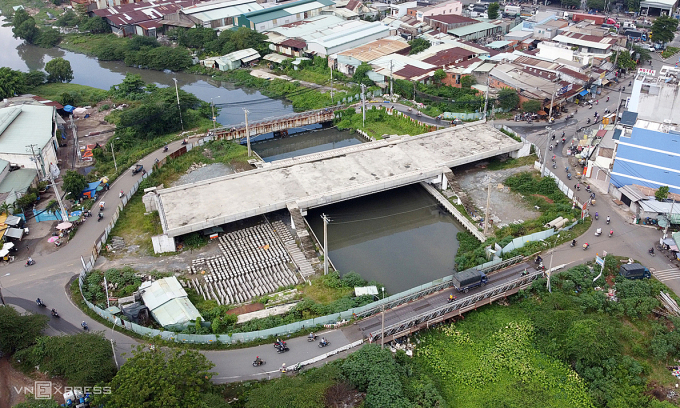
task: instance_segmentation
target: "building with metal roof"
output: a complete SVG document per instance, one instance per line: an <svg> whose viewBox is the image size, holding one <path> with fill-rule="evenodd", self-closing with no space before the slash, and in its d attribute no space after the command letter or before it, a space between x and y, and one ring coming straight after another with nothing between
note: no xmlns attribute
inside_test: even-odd
<svg viewBox="0 0 680 408"><path fill-rule="evenodd" d="M23 168L6 172L3 170L0 174L0 203L6 203L10 205L23 196L32 185L38 181L38 172L33 168Z"/></svg>
<svg viewBox="0 0 680 408"><path fill-rule="evenodd" d="M41 175L45 175L51 163L56 165L58 144L56 137L57 123L55 106L35 105L18 105L0 108L0 159L7 160L10 164L26 168L37 169Z"/></svg>
<svg viewBox="0 0 680 408"><path fill-rule="evenodd" d="M323 57L350 49L367 43L376 40L390 36L392 33L392 29L378 22L374 22L347 30L343 32L329 35L308 42L307 51Z"/></svg>
<svg viewBox="0 0 680 408"><path fill-rule="evenodd" d="M164 24L161 21L165 16L177 13L178 10L191 6L195 3L191 0L150 0L141 2L125 4L92 11L96 15L103 18L110 26L114 34L121 36L142 35L155 37L157 33L156 30Z"/></svg>
<svg viewBox="0 0 680 408"><path fill-rule="evenodd" d="M152 282L144 282L140 287L141 295L144 302L157 322L163 327L171 325L184 325L201 317L200 313L190 301L186 292L182 287L176 277L168 277Z"/></svg>
<svg viewBox="0 0 680 408"><path fill-rule="evenodd" d="M219 29L227 29L234 26L234 19L242 14L265 9L255 0L215 0L213 1L203 2L181 9L175 15L167 16L163 21L172 20L181 21L204 27ZM168 24L172 26L177 24Z"/></svg>
<svg viewBox="0 0 680 408"><path fill-rule="evenodd" d="M339 71L347 75L353 75L355 68L364 63L368 63L383 56L395 53L402 54L406 54L411 47L402 37L388 37L383 39L377 40L364 45L335 54L329 56L329 64Z"/></svg>
<svg viewBox="0 0 680 408"><path fill-rule="evenodd" d="M335 3L331 0L299 0L294 2L282 3L275 6L256 11L245 13L235 19L234 25L246 27L259 32L265 32L275 27L300 21L310 17L320 15L322 10L330 9Z"/></svg>
<svg viewBox="0 0 680 408"><path fill-rule="evenodd" d="M255 50L251 48L248 48L227 54L223 56L214 57L210 57L200 61L200 64L209 68L218 69L221 71L227 71L241 68L242 66L260 59L260 54Z"/></svg>
<svg viewBox="0 0 680 408"><path fill-rule="evenodd" d="M448 31L449 34L456 38L464 40L474 40L497 35L502 34L502 27L488 22L480 22L478 23L456 28Z"/></svg>

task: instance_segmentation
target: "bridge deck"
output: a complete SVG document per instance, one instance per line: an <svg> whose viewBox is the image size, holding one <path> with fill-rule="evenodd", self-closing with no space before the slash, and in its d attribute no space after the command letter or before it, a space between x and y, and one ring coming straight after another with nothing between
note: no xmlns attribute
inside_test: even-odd
<svg viewBox="0 0 680 408"><path fill-rule="evenodd" d="M303 209L321 206L434 178L442 174L444 169L518 150L523 145L486 124L478 122L462 126L440 130L422 135L395 140L374 142L276 162L267 167L158 191L157 201L164 233L172 237L285 208L287 203L296 202Z"/></svg>

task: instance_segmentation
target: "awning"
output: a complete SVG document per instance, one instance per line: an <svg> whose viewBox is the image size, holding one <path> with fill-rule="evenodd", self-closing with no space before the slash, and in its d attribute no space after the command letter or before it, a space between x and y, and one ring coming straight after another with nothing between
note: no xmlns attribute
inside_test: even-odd
<svg viewBox="0 0 680 408"><path fill-rule="evenodd" d="M250 62L256 60L260 58L259 54L255 54L248 57L242 59L242 62L245 63Z"/></svg>
<svg viewBox="0 0 680 408"><path fill-rule="evenodd" d="M13 228L8 228L4 236L7 238L19 239L20 240L23 236L24 231L23 229Z"/></svg>
<svg viewBox="0 0 680 408"><path fill-rule="evenodd" d="M547 115L547 113L546 112L541 110L542 111L538 111L537 114L543 116Z"/></svg>
<svg viewBox="0 0 680 408"><path fill-rule="evenodd" d="M589 93L591 91L587 90L584 90L580 92L579 95L579 96L583 96Z"/></svg>
<svg viewBox="0 0 680 408"><path fill-rule="evenodd" d="M603 79L602 82L602 86L604 86L610 83L610 81L606 79Z"/></svg>
<svg viewBox="0 0 680 408"><path fill-rule="evenodd" d="M279 54L268 54L263 57L264 60L270 61L276 63L281 63L288 59L290 59L289 58Z"/></svg>

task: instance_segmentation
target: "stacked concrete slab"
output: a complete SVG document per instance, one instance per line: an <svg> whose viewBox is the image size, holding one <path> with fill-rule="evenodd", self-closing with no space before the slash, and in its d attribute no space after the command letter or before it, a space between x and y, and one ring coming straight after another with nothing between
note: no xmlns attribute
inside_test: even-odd
<svg viewBox="0 0 680 408"><path fill-rule="evenodd" d="M245 302L253 298L277 291L281 287L299 284L298 278L288 265L290 261L290 257L283 244L269 224L262 224L232 232L220 237L219 244L222 254L192 261L190 273L199 273L204 276L203 282L199 279L193 281L193 285L205 299L215 299L220 304L235 304Z"/></svg>

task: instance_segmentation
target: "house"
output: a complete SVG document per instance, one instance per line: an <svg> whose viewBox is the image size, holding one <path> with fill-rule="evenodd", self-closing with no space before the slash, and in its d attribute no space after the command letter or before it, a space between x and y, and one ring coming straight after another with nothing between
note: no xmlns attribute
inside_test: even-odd
<svg viewBox="0 0 680 408"><path fill-rule="evenodd" d="M334 15L328 15L324 14L300 21L273 28L264 33L268 36L267 41L271 50L292 57L302 57L306 52L308 42L328 35L346 32L357 27L369 25L371 23L360 20L345 20Z"/></svg>
<svg viewBox="0 0 680 408"><path fill-rule="evenodd" d="M617 42L617 39L612 37L600 37L592 35L575 33L573 32L567 32L562 34L559 34L553 38L553 41L584 53L591 54L596 54L603 57L611 54L613 45Z"/></svg>
<svg viewBox="0 0 680 408"><path fill-rule="evenodd" d="M245 13L265 9L255 0L216 0L214 1L203 2L183 8L172 14L165 16L164 21L166 25L184 26L190 28L196 26L218 29L227 29L233 27L235 18Z"/></svg>
<svg viewBox="0 0 680 408"><path fill-rule="evenodd" d="M390 78L407 80L421 82L426 82L439 67L434 65L409 56L398 54L391 54L378 58L370 63L373 68L372 72L369 72L369 78L379 85L386 85Z"/></svg>
<svg viewBox="0 0 680 408"><path fill-rule="evenodd" d="M34 167L28 168L19 168L10 164L8 161L0 159L0 203L4 203L11 205L18 199L22 197L28 190L32 186L36 185L38 181L38 172ZM3 236L0 233L0 238Z"/></svg>
<svg viewBox="0 0 680 408"><path fill-rule="evenodd" d="M531 67L526 67L512 63L507 63L498 65L489 72L489 86L496 89L509 88L517 90L521 104L529 100L537 100L543 103L544 108L549 109L552 96L552 92L556 92L566 86L570 84L564 81L559 81L559 75ZM565 101L565 96L559 96L554 98L553 105L558 105Z"/></svg>
<svg viewBox="0 0 680 408"><path fill-rule="evenodd" d="M234 25L239 26L246 27L259 32L264 32L279 26L304 20L308 18L320 15L322 11L330 9L335 3L331 0L298 0L298 1L282 3L275 6L242 14L236 18Z"/></svg>
<svg viewBox="0 0 680 408"><path fill-rule="evenodd" d="M414 16L419 21L424 21L426 17L438 15L461 15L463 11L462 1L453 0L451 1L447 1L435 5L424 7L416 7L408 9L408 15Z"/></svg>
<svg viewBox="0 0 680 408"><path fill-rule="evenodd" d="M568 22L564 20L551 20L544 23L534 25L533 30L533 38L536 39L547 40L551 40L557 35L559 31L568 26Z"/></svg>
<svg viewBox="0 0 680 408"><path fill-rule="evenodd" d="M210 57L200 61L200 64L210 68L217 69L221 71L225 71L237 69L243 66L256 61L261 57L257 51L251 48L241 50L217 57Z"/></svg>
<svg viewBox="0 0 680 408"><path fill-rule="evenodd" d="M423 21L427 24L433 28L437 29L442 32L447 32L456 28L470 25L474 24L479 23L479 21L471 18L459 15L453 14L445 15L429 15L425 17Z"/></svg>
<svg viewBox="0 0 680 408"><path fill-rule="evenodd" d="M163 25L162 21L165 16L173 14L183 8L191 6L194 2L191 0L150 0L143 2L119 5L117 6L94 10L93 13L98 16L103 18L110 26L113 33L119 36L125 37L133 35L140 35L156 37L159 30Z"/></svg>
<svg viewBox="0 0 680 408"><path fill-rule="evenodd" d="M309 41L307 43L307 52L324 57L350 49L366 43L372 41L387 37L393 33L390 27L385 26L379 22L374 22L347 30L343 32L329 35Z"/></svg>
<svg viewBox="0 0 680 408"><path fill-rule="evenodd" d="M353 76L355 68L364 63L368 63L381 57L395 53L406 55L410 49L409 43L399 37L389 37L383 39L377 40L353 49L346 50L329 56L329 66L349 76Z"/></svg>
<svg viewBox="0 0 680 408"><path fill-rule="evenodd" d="M153 282L147 281L142 283L140 287L141 296L144 303L147 306L155 320L163 327L174 325L186 325L191 321L195 321L202 316L188 298L188 295L179 282L176 277L167 277Z"/></svg>
<svg viewBox="0 0 680 408"><path fill-rule="evenodd" d="M41 178L46 177L51 165L56 166L58 162L57 157L58 143L56 138L57 122L56 108L52 106L38 105L19 105L0 108L0 159L7 161L11 165L19 168L36 169Z"/></svg>

